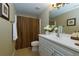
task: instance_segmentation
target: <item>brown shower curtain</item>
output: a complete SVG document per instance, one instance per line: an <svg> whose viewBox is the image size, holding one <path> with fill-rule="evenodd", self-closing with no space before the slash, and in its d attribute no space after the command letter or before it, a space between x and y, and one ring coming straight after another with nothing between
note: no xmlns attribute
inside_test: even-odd
<svg viewBox="0 0 79 59"><path fill-rule="evenodd" d="M28 48L26 47L31 47L31 42L37 40L38 40L39 28L39 19L27 17L19 16L17 16L17 27L18 39L16 40L16 44L15 48L17 49Z"/></svg>

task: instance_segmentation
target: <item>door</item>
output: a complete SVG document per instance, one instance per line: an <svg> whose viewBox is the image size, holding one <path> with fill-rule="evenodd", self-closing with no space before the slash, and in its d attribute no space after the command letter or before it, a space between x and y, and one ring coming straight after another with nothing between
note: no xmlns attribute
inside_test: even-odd
<svg viewBox="0 0 79 59"><path fill-rule="evenodd" d="M31 46L31 42L37 40L38 40L39 28L39 19L26 17L21 16L17 16L17 27L18 39L16 41L16 47L14 48L19 49L26 48Z"/></svg>

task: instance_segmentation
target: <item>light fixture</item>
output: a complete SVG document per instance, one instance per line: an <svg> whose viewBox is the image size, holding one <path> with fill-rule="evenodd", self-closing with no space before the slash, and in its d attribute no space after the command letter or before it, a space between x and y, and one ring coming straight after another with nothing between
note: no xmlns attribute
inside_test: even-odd
<svg viewBox="0 0 79 59"><path fill-rule="evenodd" d="M54 8L58 8L57 9L64 6L66 4L64 3L56 3L52 4L53 9Z"/></svg>

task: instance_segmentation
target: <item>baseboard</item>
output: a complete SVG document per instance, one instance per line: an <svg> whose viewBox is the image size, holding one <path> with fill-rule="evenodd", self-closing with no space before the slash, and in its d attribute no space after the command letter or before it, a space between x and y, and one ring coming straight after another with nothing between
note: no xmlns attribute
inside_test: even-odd
<svg viewBox="0 0 79 59"><path fill-rule="evenodd" d="M12 54L13 57L15 54L15 49Z"/></svg>

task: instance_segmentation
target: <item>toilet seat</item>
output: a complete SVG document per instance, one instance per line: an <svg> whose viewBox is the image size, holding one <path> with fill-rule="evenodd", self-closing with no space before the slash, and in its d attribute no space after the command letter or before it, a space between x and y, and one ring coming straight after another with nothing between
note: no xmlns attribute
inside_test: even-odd
<svg viewBox="0 0 79 59"><path fill-rule="evenodd" d="M32 41L31 44L31 46L38 46L39 45L39 41Z"/></svg>

